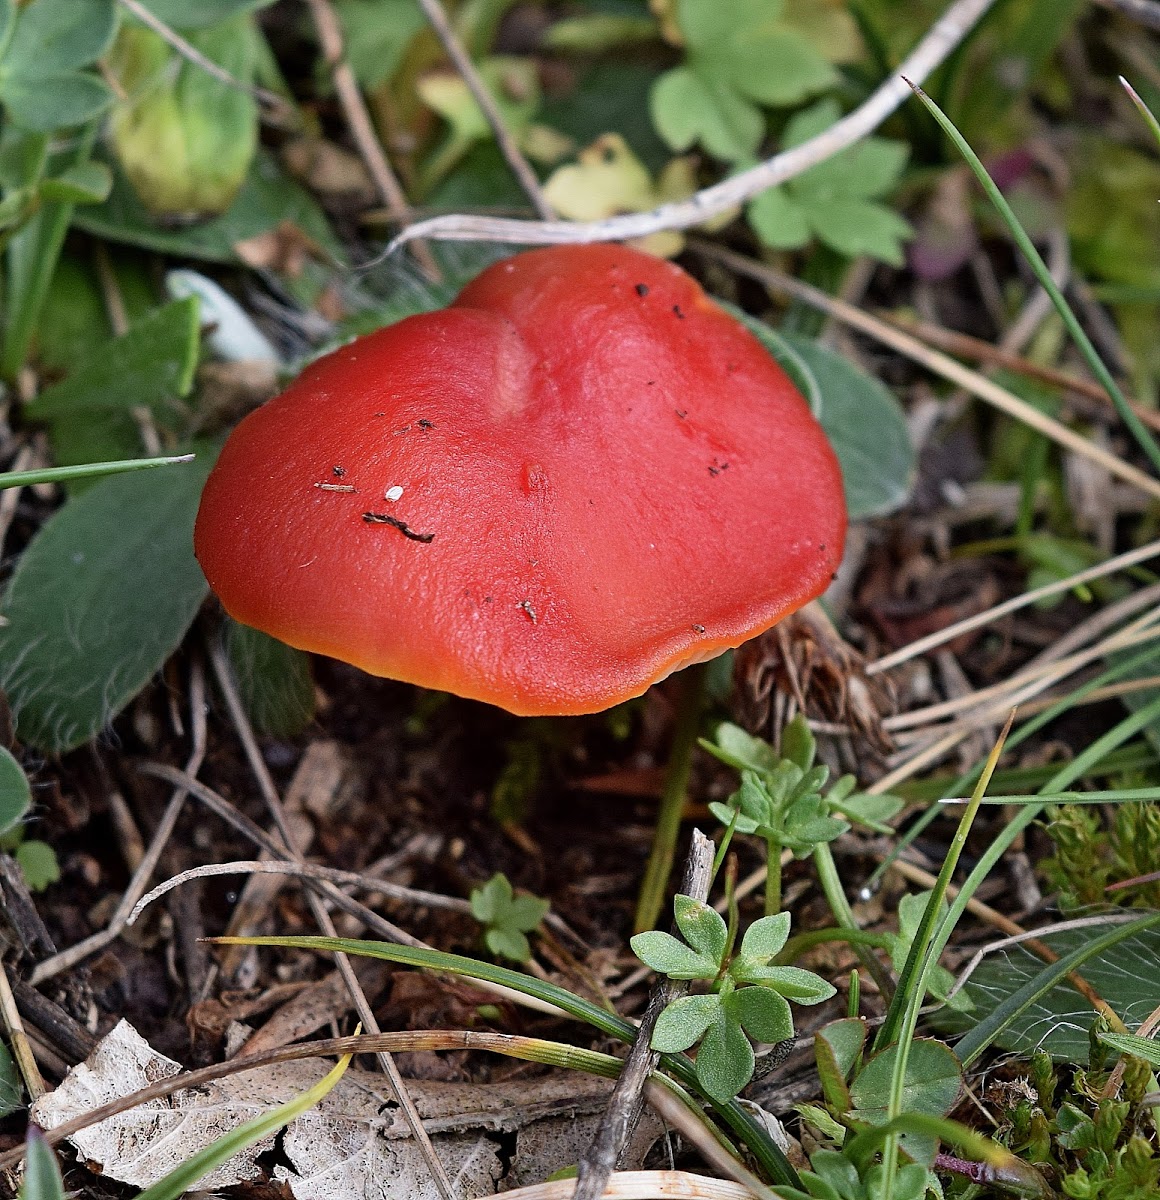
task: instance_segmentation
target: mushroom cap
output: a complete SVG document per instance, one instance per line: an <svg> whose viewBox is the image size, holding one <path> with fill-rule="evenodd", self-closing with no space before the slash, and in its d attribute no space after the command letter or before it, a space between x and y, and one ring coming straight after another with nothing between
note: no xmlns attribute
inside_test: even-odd
<svg viewBox="0 0 1160 1200"><path fill-rule="evenodd" d="M679 667L714 656L758 634L824 591L841 558L847 518L838 461L806 402L763 346L677 266L623 246L593 245L530 250L487 268L444 310L412 317L352 342L312 363L286 391L246 417L228 439L203 493L194 548L210 584L231 616L302 649L348 661L371 673L490 702L521 716L596 712L635 696Z"/></svg>

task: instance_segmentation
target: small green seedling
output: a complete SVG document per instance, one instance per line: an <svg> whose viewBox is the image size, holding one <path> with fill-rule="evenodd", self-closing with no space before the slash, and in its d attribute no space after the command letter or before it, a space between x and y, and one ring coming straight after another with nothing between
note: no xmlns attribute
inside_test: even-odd
<svg viewBox="0 0 1160 1200"><path fill-rule="evenodd" d="M515 895L511 884L503 873L497 873L483 886L472 891L470 898L471 910L476 919L485 926L484 942L492 954L526 964L531 955L531 948L526 934L538 928L551 906L547 900L527 894Z"/></svg>
<svg viewBox="0 0 1160 1200"><path fill-rule="evenodd" d="M741 787L726 803L712 802L709 809L725 826L743 834L754 834L764 839L769 850L765 913L772 914L780 907L780 853L786 847L803 860L849 830L853 821L879 832L893 833L885 823L900 811L903 802L894 796L855 793L856 781L852 775L844 775L823 794L829 775L828 766L815 764L816 743L804 718L799 715L784 728L780 756L770 744L727 722L717 728L714 742L700 741L703 748L741 773Z"/></svg>
<svg viewBox="0 0 1160 1200"><path fill-rule="evenodd" d="M60 867L55 852L49 844L35 839L25 840L24 821L31 807L31 787L17 759L7 750L0 746L0 851L12 853L23 873L28 887L38 893L60 879Z"/></svg>
<svg viewBox="0 0 1160 1200"><path fill-rule="evenodd" d="M815 974L800 968L770 965L789 937L790 919L788 912L765 917L752 924L743 937L740 952L733 956L733 935L720 915L711 906L683 894L674 899L675 921L684 941L662 931L648 931L631 938L632 951L648 966L672 979L707 981L710 992L678 998L661 1013L652 1036L651 1048L663 1053L679 1053L701 1043L696 1062L696 1077L708 1096L721 1103L731 1100L751 1079L756 1065L751 1040L773 1044L792 1038L794 1031L789 1001L810 1006L834 996L836 988Z"/></svg>

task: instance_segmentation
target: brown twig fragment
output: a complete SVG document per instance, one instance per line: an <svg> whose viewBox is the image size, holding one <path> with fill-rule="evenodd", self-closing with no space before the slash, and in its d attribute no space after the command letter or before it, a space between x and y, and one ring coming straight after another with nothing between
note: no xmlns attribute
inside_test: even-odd
<svg viewBox="0 0 1160 1200"><path fill-rule="evenodd" d="M659 1054L651 1049L650 1040L657 1020L665 1008L687 990L688 983L665 978L659 980L653 989L632 1046L592 1143L579 1162L576 1187L571 1200L596 1200L602 1195L633 1125L639 1116L644 1088L659 1059ZM680 892L702 902L706 900L710 883L714 849L713 843L698 830L694 831Z"/></svg>
<svg viewBox="0 0 1160 1200"><path fill-rule="evenodd" d="M328 0L306 0L325 60L331 71L335 91L352 137L379 195L394 221L404 225L411 219L411 209L402 186L386 158L352 69L345 55L343 32L338 18ZM442 276L428 246L420 242L414 248L414 253L425 273L434 281Z"/></svg>
<svg viewBox="0 0 1160 1200"><path fill-rule="evenodd" d="M448 19L440 0L418 0L420 7L448 56L479 107L492 131L498 147L514 176L540 218L545 221L551 221L555 214L545 199L538 179L507 128L503 116L494 99Z"/></svg>

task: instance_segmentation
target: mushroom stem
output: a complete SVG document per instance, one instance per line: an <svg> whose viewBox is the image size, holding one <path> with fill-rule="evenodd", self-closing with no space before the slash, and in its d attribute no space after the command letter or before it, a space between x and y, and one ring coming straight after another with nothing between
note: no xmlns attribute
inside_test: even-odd
<svg viewBox="0 0 1160 1200"><path fill-rule="evenodd" d="M705 664L696 664L685 669L680 676L682 690L663 792L653 842L641 887L634 924L634 933L655 929L664 904L668 882L674 862L681 821L685 804L693 750L696 744L703 704L705 677Z"/></svg>

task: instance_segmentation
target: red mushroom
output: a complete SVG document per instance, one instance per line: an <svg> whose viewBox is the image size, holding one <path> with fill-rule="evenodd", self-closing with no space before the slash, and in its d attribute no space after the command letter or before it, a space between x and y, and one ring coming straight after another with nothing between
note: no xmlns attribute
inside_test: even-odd
<svg viewBox="0 0 1160 1200"><path fill-rule="evenodd" d="M846 517L839 463L805 401L759 342L674 265L618 245L539 249L501 261L479 275L446 310L411 317L316 360L285 392L243 420L227 442L205 489L195 531L196 556L229 614L300 648L348 661L370 672L486 701L523 716L596 712L639 694L675 669L718 654L756 635L822 592L841 558Z"/></svg>

